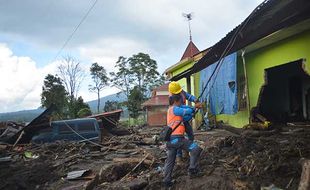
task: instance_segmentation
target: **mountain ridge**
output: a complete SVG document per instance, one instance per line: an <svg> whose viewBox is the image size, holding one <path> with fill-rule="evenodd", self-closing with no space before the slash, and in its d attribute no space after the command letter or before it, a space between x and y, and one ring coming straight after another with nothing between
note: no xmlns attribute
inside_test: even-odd
<svg viewBox="0 0 310 190"><path fill-rule="evenodd" d="M46 109L42 108L38 108L36 109L23 110L12 112L0 113L0 122L3 121L12 121L25 122L29 122L39 115L40 114ZM101 103L100 106L100 110L104 110L103 109L105 105L105 102L110 101L115 101L122 102L126 100L126 97L124 93L115 93L117 94L113 94L105 96L100 98ZM92 100L87 102L86 102L89 106L92 112L95 113L97 112L97 100Z"/></svg>

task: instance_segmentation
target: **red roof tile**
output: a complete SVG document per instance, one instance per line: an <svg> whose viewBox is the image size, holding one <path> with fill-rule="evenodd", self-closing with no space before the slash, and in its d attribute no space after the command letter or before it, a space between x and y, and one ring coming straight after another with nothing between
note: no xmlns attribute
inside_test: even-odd
<svg viewBox="0 0 310 190"><path fill-rule="evenodd" d="M186 58L189 58L194 56L194 55L199 53L200 52L198 48L196 46L192 41L190 41L184 53L183 54L182 58L180 59L182 60Z"/></svg>
<svg viewBox="0 0 310 190"><path fill-rule="evenodd" d="M148 100L141 105L146 106L165 106L167 105L168 107L169 103L169 96L167 95L158 95L160 96L155 96Z"/></svg>
<svg viewBox="0 0 310 190"><path fill-rule="evenodd" d="M155 90L152 91L168 91L168 89L169 83L165 83L167 84L164 84L153 89Z"/></svg>

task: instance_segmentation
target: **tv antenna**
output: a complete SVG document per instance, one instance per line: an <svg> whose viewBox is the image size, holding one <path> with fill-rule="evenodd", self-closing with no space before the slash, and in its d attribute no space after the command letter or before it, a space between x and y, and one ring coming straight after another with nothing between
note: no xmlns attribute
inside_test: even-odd
<svg viewBox="0 0 310 190"><path fill-rule="evenodd" d="M190 22L191 21L193 17L193 13L192 12L190 13L186 14L188 13L183 13L182 16L185 17L188 22L189 32L190 37L190 41L192 41L191 27Z"/></svg>

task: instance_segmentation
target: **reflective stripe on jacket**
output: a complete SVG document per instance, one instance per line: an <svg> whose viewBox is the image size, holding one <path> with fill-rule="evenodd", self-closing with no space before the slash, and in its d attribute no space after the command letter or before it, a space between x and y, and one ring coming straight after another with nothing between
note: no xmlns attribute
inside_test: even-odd
<svg viewBox="0 0 310 190"><path fill-rule="evenodd" d="M183 121L183 120L182 116L179 116L175 115L173 110L174 108L174 106L170 106L167 113L167 125L173 129L181 122ZM182 122L175 131L173 131L172 135L184 135L185 131L185 127Z"/></svg>

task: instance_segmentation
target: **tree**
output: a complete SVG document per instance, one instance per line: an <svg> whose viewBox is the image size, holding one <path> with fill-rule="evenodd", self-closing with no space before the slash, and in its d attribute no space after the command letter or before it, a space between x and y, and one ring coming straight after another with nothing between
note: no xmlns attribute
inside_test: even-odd
<svg viewBox="0 0 310 190"><path fill-rule="evenodd" d="M139 53L128 58L120 56L116 64L117 72L110 73L111 77L112 85L124 92L127 97L127 101L126 103L127 107L130 112L136 111L138 107L140 108L143 101L140 101L150 96L152 88L164 83L164 77L160 75L157 69L157 63L155 60L151 59L149 55L144 53ZM138 97L142 98L138 100L134 97ZM132 113L129 115L135 115L137 113ZM131 107L131 109L128 108Z"/></svg>
<svg viewBox="0 0 310 190"><path fill-rule="evenodd" d="M98 99L97 106L97 111L99 114L100 102L100 91L105 87L108 85L108 79L107 74L105 68L101 66L96 63L93 63L90 68L90 71L92 78L94 84L89 86L89 90L92 92L98 93L97 94L97 101Z"/></svg>
<svg viewBox="0 0 310 190"><path fill-rule="evenodd" d="M65 83L64 84L69 95L70 101L71 104L72 102L72 100L77 97L78 92L80 88L81 82L83 81L84 77L84 72L80 64L80 61L77 60L70 56L67 56L63 58L61 65L59 65L58 70L63 83Z"/></svg>
<svg viewBox="0 0 310 190"><path fill-rule="evenodd" d="M69 106L69 114L71 118L75 118L79 117L79 114L78 114L82 109L86 109L85 108L90 110L90 109L89 105L85 103L82 97L81 96L76 99L77 98L74 98Z"/></svg>
<svg viewBox="0 0 310 190"><path fill-rule="evenodd" d="M106 101L105 104L104 108L104 112L108 112L113 111L119 109L121 109L121 104L119 102L115 101Z"/></svg>
<svg viewBox="0 0 310 190"><path fill-rule="evenodd" d="M83 81L84 77L84 72L81 66L79 61L70 56L67 56L63 58L61 65L59 65L58 70L63 83L64 83L67 92L69 97L68 96L69 101L67 105L69 113L68 114L69 116L74 118L77 117L77 112L75 106L76 101L78 100L77 95L78 97L78 92L80 88L81 82Z"/></svg>
<svg viewBox="0 0 310 190"><path fill-rule="evenodd" d="M41 99L41 103L42 107L48 108L53 103L56 107L56 113L61 117L65 117L65 113L67 102L67 93L61 79L56 75L56 76L49 74L44 78L44 83L42 88Z"/></svg>
<svg viewBox="0 0 310 190"><path fill-rule="evenodd" d="M155 88L164 84L166 80L165 76L163 74L159 76L154 82L154 83L149 86L149 90L150 92Z"/></svg>
<svg viewBox="0 0 310 190"><path fill-rule="evenodd" d="M139 115L139 111L141 111L141 105L144 101L145 99L143 94L139 86L135 86L131 91L130 89L130 93L128 101L128 108L130 117L137 119Z"/></svg>
<svg viewBox="0 0 310 190"><path fill-rule="evenodd" d="M127 58L120 56L117 62L116 63L115 67L117 71L118 72L112 72L110 73L112 85L113 86L124 92L127 98L128 99L131 87L132 80L131 76L130 69Z"/></svg>
<svg viewBox="0 0 310 190"><path fill-rule="evenodd" d="M88 116L92 115L92 113L90 109L88 108L82 108L77 114L79 118L87 117Z"/></svg>
<svg viewBox="0 0 310 190"><path fill-rule="evenodd" d="M130 71L132 79L134 86L138 87L145 97L148 97L152 89L161 78L159 72L157 71L158 67L157 68L157 63L155 60L151 59L149 55L144 53L139 53L135 55L134 55L128 59L128 63L130 67Z"/></svg>

